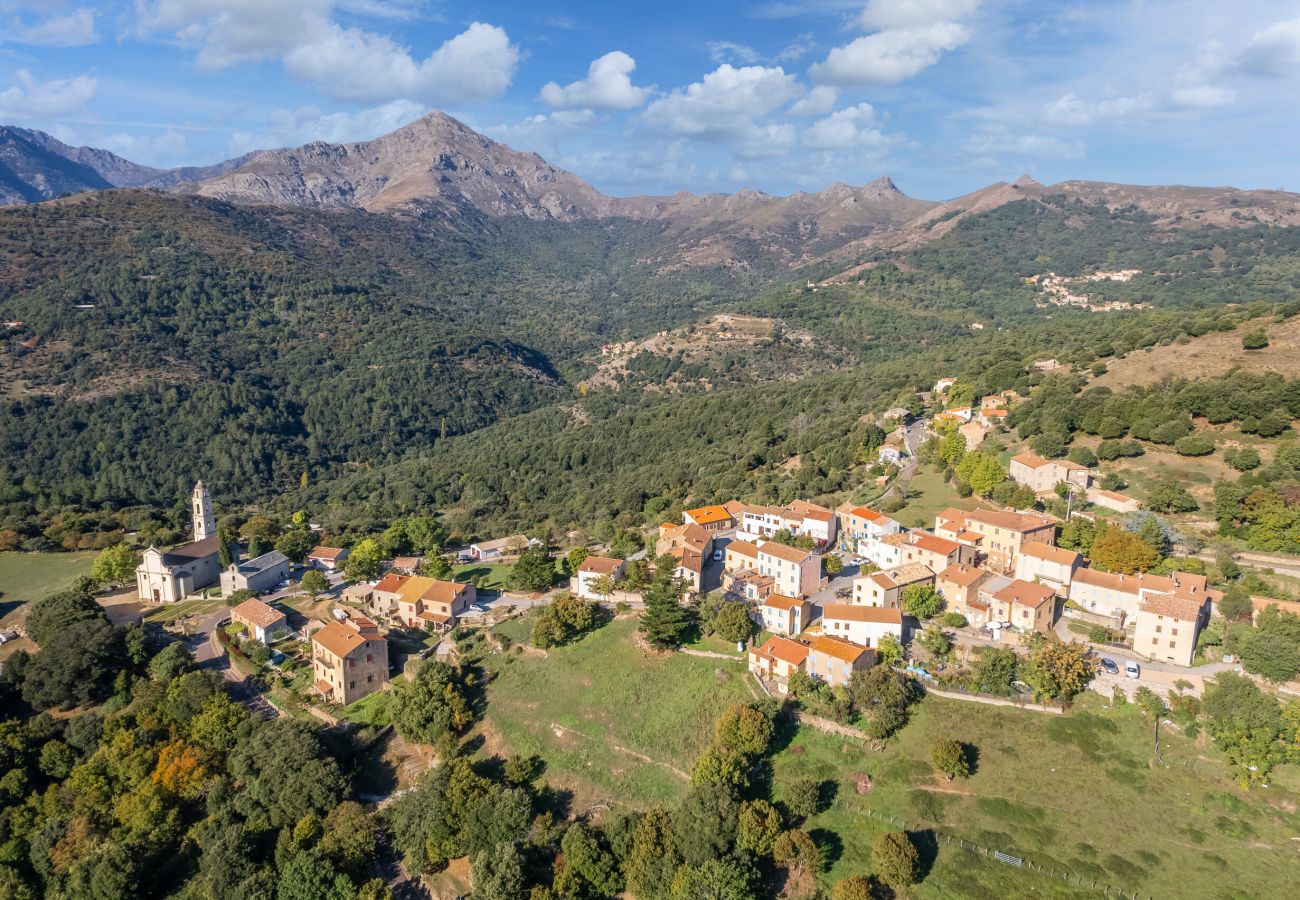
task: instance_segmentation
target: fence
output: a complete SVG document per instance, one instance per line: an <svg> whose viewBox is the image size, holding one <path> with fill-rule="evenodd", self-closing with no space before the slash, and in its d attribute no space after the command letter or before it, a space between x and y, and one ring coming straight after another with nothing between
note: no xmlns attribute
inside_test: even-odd
<svg viewBox="0 0 1300 900"><path fill-rule="evenodd" d="M920 825L912 827L897 818L866 808L867 815L900 830L932 833L937 840L950 846L957 846L968 851L1005 864L1014 866L1047 876L1075 888L1100 891L1107 896L1125 897L1131 900L1141 900L1141 896L1134 891L1115 887L1105 882L1061 868L1036 864L1031 860L973 843L933 826Z"/></svg>

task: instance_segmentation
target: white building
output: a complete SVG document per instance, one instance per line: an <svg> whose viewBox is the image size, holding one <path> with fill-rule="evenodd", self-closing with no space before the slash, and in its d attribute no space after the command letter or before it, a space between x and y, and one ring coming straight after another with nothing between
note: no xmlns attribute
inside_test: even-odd
<svg viewBox="0 0 1300 900"><path fill-rule="evenodd" d="M1049 585L1062 596L1067 596L1075 574L1082 565L1083 559L1079 553L1057 546L1039 543L1028 543L1023 545L1016 559L1014 574L1017 579Z"/></svg>
<svg viewBox="0 0 1300 900"><path fill-rule="evenodd" d="M142 562L137 569L137 591L141 601L157 603L172 603L180 601L190 594L216 584L220 577L219 544L210 494L200 480L193 490L191 510L194 541L163 552L152 545L142 553Z"/></svg>
<svg viewBox="0 0 1300 900"><path fill-rule="evenodd" d="M233 564L220 574L222 596L228 596L238 590L252 590L260 594L272 591L280 584L289 579L291 562L284 554L273 550L256 558Z"/></svg>
<svg viewBox="0 0 1300 900"><path fill-rule="evenodd" d="M822 607L822 625L824 634L843 639L860 646L878 649L880 640L886 634L892 635L901 645L903 641L903 624L901 609L848 604L827 604Z"/></svg>

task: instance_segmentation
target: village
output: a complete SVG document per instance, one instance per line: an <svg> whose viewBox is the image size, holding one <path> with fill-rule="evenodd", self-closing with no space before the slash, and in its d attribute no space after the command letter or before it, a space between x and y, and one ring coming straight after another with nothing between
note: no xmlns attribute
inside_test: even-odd
<svg viewBox="0 0 1300 900"><path fill-rule="evenodd" d="M913 676L934 683L945 662L922 649L928 632L938 631L961 653L1000 645L1024 654L1036 639L1075 641L1105 635L1091 646L1100 668L1092 687L1105 694L1144 687L1163 692L1230 667L1224 663L1194 666L1199 637L1222 598L1202 574L1186 572L1118 574L1096 568L1078 552L1057 545L1063 521L1038 509L944 507L926 527L908 528L878 508L846 501L833 509L798 498L780 507L732 500L684 509L679 518L640 535L642 547L615 555L606 544L563 548L551 587L516 592L452 574L450 563L508 567L526 552L552 554L540 540L520 534L444 551L431 567L419 555L382 559L370 578L345 578L349 548L318 545L298 564L274 549L250 558L238 548L223 567L211 494L201 482L192 493L193 542L165 551L148 547L135 574L138 598L147 605L163 605L218 595L233 605L181 623L205 640L202 656L229 656L248 671L272 671L271 703L308 709L330 722L428 656L454 660L454 633L501 621L565 595L619 610L642 608L641 591L657 568L669 564L685 605L711 597L745 605L755 638L737 647L765 692L782 697L796 672L833 687L847 687L854 673L883 663L906 669ZM956 379L944 378L929 392L939 408L931 415L912 416L900 407L880 416L889 433L874 453L884 472L874 486L888 491L900 472L912 471L921 440L956 433L969 451L1002 428L1017 397L1011 390L962 406L944 402ZM1036 498L1066 497L1066 518L1138 511L1140 500L1097 485L1089 467L1025 450L1010 456L1005 476Z"/></svg>

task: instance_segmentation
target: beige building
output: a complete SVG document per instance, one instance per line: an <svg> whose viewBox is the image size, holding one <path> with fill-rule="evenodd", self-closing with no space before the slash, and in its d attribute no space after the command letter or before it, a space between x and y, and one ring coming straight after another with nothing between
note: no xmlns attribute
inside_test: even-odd
<svg viewBox="0 0 1300 900"><path fill-rule="evenodd" d="M1094 487L1087 489L1086 498L1089 503L1111 510L1124 513L1134 512L1142 509L1142 501L1119 492Z"/></svg>
<svg viewBox="0 0 1300 900"><path fill-rule="evenodd" d="M141 562L136 571L138 597L143 601L155 603L173 603L182 600L190 594L218 583L220 579L219 544L210 494L200 480L194 487L191 504L193 541L167 551L151 546L142 553Z"/></svg>
<svg viewBox="0 0 1300 900"><path fill-rule="evenodd" d="M1082 565L1084 559L1079 553L1052 545L1032 542L1022 545L1018 555L1014 571L1016 578L1026 581L1036 581L1050 586L1062 596L1067 596L1074 575Z"/></svg>
<svg viewBox="0 0 1300 900"><path fill-rule="evenodd" d="M887 634L893 636L899 643L903 644L903 625L902 612L897 608L884 608L851 604L827 604L822 607L821 618L823 633L828 636L845 640L856 645L878 649L880 639Z"/></svg>
<svg viewBox="0 0 1300 900"><path fill-rule="evenodd" d="M900 523L881 512L863 506L846 503L835 509L840 544L842 549L852 549L860 539L882 537L887 534L897 533L902 530Z"/></svg>
<svg viewBox="0 0 1300 900"><path fill-rule="evenodd" d="M683 524L696 524L708 532L715 533L732 529L737 526L737 518L723 505L710 505L683 512Z"/></svg>
<svg viewBox="0 0 1300 900"><path fill-rule="evenodd" d="M307 564L311 567L330 572L338 571L342 568L350 552L348 549L322 546L317 546L306 557Z"/></svg>
<svg viewBox="0 0 1300 900"><path fill-rule="evenodd" d="M757 609L763 629L778 635L795 636L808 626L813 606L805 600L777 594L769 594Z"/></svg>
<svg viewBox="0 0 1300 900"><path fill-rule="evenodd" d="M441 632L450 631L466 608L476 600L476 590L473 585L435 579L422 576L410 576L402 579L396 588L397 599L395 617L408 627L429 629Z"/></svg>
<svg viewBox="0 0 1300 900"><path fill-rule="evenodd" d="M1199 633L1207 618L1207 599L1204 595L1199 598L1169 594L1154 594L1144 599L1139 605L1135 619L1134 651L1150 659L1173 663L1182 666L1191 666Z"/></svg>
<svg viewBox="0 0 1300 900"><path fill-rule="evenodd" d="M387 641L371 620L357 616L345 620L332 622L314 632L311 639L314 682L313 689L327 700L346 706L380 689L389 677Z"/></svg>
<svg viewBox="0 0 1300 900"><path fill-rule="evenodd" d="M1055 544L1055 522L1048 517L1032 513L1021 513L997 510L978 510L970 511L948 508L938 514L934 531L938 536L976 547L984 556L986 567L1001 572L1014 571L1018 554L1022 546L1029 543Z"/></svg>
<svg viewBox="0 0 1300 900"><path fill-rule="evenodd" d="M266 643L271 643L285 636L288 632L287 618L284 613L255 598L250 598L234 607L231 611L232 622L243 625L247 636L252 639Z"/></svg>
<svg viewBox="0 0 1300 900"><path fill-rule="evenodd" d="M855 578L853 582L852 595L852 602L857 605L891 608L898 608L901 604L901 595L904 589L913 584L931 584L934 580L934 572L920 563L911 563L893 569Z"/></svg>
<svg viewBox="0 0 1300 900"><path fill-rule="evenodd" d="M773 683L778 693L785 694L788 690L788 682L793 673L804 669L809 653L808 646L799 642L773 635L760 647L751 646L748 652L748 662L750 671L765 682Z"/></svg>
<svg viewBox="0 0 1300 900"><path fill-rule="evenodd" d="M660 524L655 549L656 557L672 553L684 548L692 549L703 555L708 554L712 548L713 539L712 534L701 526L691 523L676 525L669 523Z"/></svg>
<svg viewBox="0 0 1300 900"><path fill-rule="evenodd" d="M989 613L989 621L1000 622L1025 631L1049 632L1055 620L1055 592L1050 586L1015 579L992 595Z"/></svg>
<svg viewBox="0 0 1300 900"><path fill-rule="evenodd" d="M773 577L775 591L788 596L805 597L815 593L820 589L821 569L821 556L813 551L803 550L773 541L757 544L757 569L759 574Z"/></svg>
<svg viewBox="0 0 1300 900"><path fill-rule="evenodd" d="M234 563L221 573L220 580L222 596L228 596L238 590L250 590L260 593L269 593L288 580L290 575L290 561L285 555L273 550L256 558Z"/></svg>
<svg viewBox="0 0 1300 900"><path fill-rule="evenodd" d="M1011 457L1009 465L1009 475L1012 480L1029 487L1039 494L1052 493L1058 483L1065 482L1070 484L1081 491L1087 491L1091 477L1088 467L1063 459L1047 459L1027 451Z"/></svg>
<svg viewBox="0 0 1300 900"><path fill-rule="evenodd" d="M990 576L986 570L973 565L955 564L938 573L935 580L936 589L944 599L948 610L962 614L972 624L981 625L987 622L988 604L979 599L979 585Z"/></svg>
<svg viewBox="0 0 1300 900"><path fill-rule="evenodd" d="M1174 571L1169 577L1142 573L1127 575L1103 572L1092 568L1081 568L1076 572L1069 591L1069 600L1084 611L1114 618L1118 624L1127 623L1136 617L1141 603L1149 597L1162 594L1171 594L1202 602L1217 603L1223 596L1221 592L1208 589L1206 576Z"/></svg>
<svg viewBox="0 0 1300 900"><path fill-rule="evenodd" d="M817 636L810 641L804 670L813 677L834 686L844 687L848 685L854 671L869 669L876 659L874 651L838 638L826 636Z"/></svg>

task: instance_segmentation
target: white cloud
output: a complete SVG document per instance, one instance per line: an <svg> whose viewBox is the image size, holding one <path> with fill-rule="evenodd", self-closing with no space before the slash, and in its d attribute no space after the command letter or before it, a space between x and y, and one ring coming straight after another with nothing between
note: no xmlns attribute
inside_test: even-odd
<svg viewBox="0 0 1300 900"><path fill-rule="evenodd" d="M800 35L775 55L774 62L791 62L799 60L816 47L816 43L811 33L805 33Z"/></svg>
<svg viewBox="0 0 1300 900"><path fill-rule="evenodd" d="M540 90L539 99L551 107L562 109L594 109L603 110L628 109L641 106L649 97L654 88L633 86L630 76L636 67L635 59L621 51L612 51L591 62L587 78L562 87L557 82L549 82Z"/></svg>
<svg viewBox="0 0 1300 900"><path fill-rule="evenodd" d="M279 58L290 75L316 84L332 96L343 99L379 101L399 98L439 104L481 101L499 96L510 84L522 54L501 27L475 22L420 60L409 49L385 35L355 27L344 27L331 19L336 0L136 0L141 27L146 32L167 32L199 48L197 60L202 68L219 69L245 62ZM391 14L399 14L406 4L382 4Z"/></svg>
<svg viewBox="0 0 1300 900"><path fill-rule="evenodd" d="M1097 101L1089 101L1070 93L1051 101L1044 107L1043 116L1049 122L1062 125L1081 126L1096 124L1111 124L1128 119L1131 115L1151 110L1156 100L1149 94L1111 98Z"/></svg>
<svg viewBox="0 0 1300 900"><path fill-rule="evenodd" d="M1067 159L1075 159L1084 156L1085 146L1081 141L1064 141L1056 137L1039 135L980 134L971 136L962 147L970 155L981 157L1011 156L1016 157L1049 157Z"/></svg>
<svg viewBox="0 0 1300 900"><path fill-rule="evenodd" d="M548 114L541 114L530 116L517 123L489 125L479 129L493 138L516 149L536 151L554 163L561 154L561 145L565 138L585 132L597 121L596 113L589 109L557 110Z"/></svg>
<svg viewBox="0 0 1300 900"><path fill-rule="evenodd" d="M698 81L652 102L643 115L646 124L670 133L700 140L733 144L738 155L754 157L778 155L788 149L795 139L795 128L790 125L755 121L790 101L800 93L795 77L779 67L752 66L737 68L725 63Z"/></svg>
<svg viewBox="0 0 1300 900"><path fill-rule="evenodd" d="M845 46L832 49L825 61L814 65L809 70L812 77L823 83L858 86L896 83L915 76L938 61L943 52L955 49L968 41L971 33L963 26L953 22L940 22L929 25L887 30L858 38Z"/></svg>
<svg viewBox="0 0 1300 900"><path fill-rule="evenodd" d="M95 43L98 39L95 29L95 14L93 10L82 7L73 10L66 14L53 16L30 26L14 25L10 33L10 39L18 43L44 46L63 47L80 46Z"/></svg>
<svg viewBox="0 0 1300 900"><path fill-rule="evenodd" d="M15 72L16 85L0 91L0 119L26 119L56 117L80 111L97 95L98 81L88 75L40 82L28 70L20 69Z"/></svg>
<svg viewBox="0 0 1300 900"><path fill-rule="evenodd" d="M981 0L870 0L857 18L858 24L865 30L902 29L961 19L969 16L977 10Z"/></svg>
<svg viewBox="0 0 1300 900"><path fill-rule="evenodd" d="M321 140L333 143L343 143L366 140L388 133L413 121L428 112L424 105L409 100L399 99L380 105L350 112L325 113L316 106L274 110L268 115L265 129L258 132L237 132L231 136L230 154L238 155L251 151Z"/></svg>
<svg viewBox="0 0 1300 900"><path fill-rule="evenodd" d="M122 133L114 133L97 139L94 144L109 150L134 162L157 165L169 165L183 158L188 148L185 134L174 128L168 128L160 133L149 135Z"/></svg>
<svg viewBox="0 0 1300 900"><path fill-rule="evenodd" d="M316 83L335 97L353 100L411 99L432 103L450 103L488 100L501 94L510 84L521 55L501 27L475 22L467 30L445 42L422 61L416 61L406 49L387 37L355 28L344 28L330 22L317 31L313 39L290 50L284 57L285 68L290 74Z"/></svg>
<svg viewBox="0 0 1300 900"><path fill-rule="evenodd" d="M745 64L751 64L759 60L760 56L757 50L747 45L729 41L711 41L706 44L712 61L716 63L735 61Z"/></svg>
<svg viewBox="0 0 1300 900"><path fill-rule="evenodd" d="M1195 85L1174 89L1169 96L1175 104L1182 106L1197 108L1207 108L1228 105L1236 99L1236 92L1229 88L1206 85Z"/></svg>
<svg viewBox="0 0 1300 900"><path fill-rule="evenodd" d="M1236 68L1246 74L1269 77L1281 77L1300 69L1300 17L1275 23L1254 33L1239 55Z"/></svg>
<svg viewBox="0 0 1300 900"><path fill-rule="evenodd" d="M874 110L870 103L862 103L843 109L813 123L803 134L801 143L814 150L838 150L859 147L869 147L882 149L888 145L888 138L878 129Z"/></svg>
<svg viewBox="0 0 1300 900"><path fill-rule="evenodd" d="M796 116L815 116L824 115L833 109L838 98L838 89L828 85L817 85L810 90L807 95L796 101L788 110L789 114Z"/></svg>

